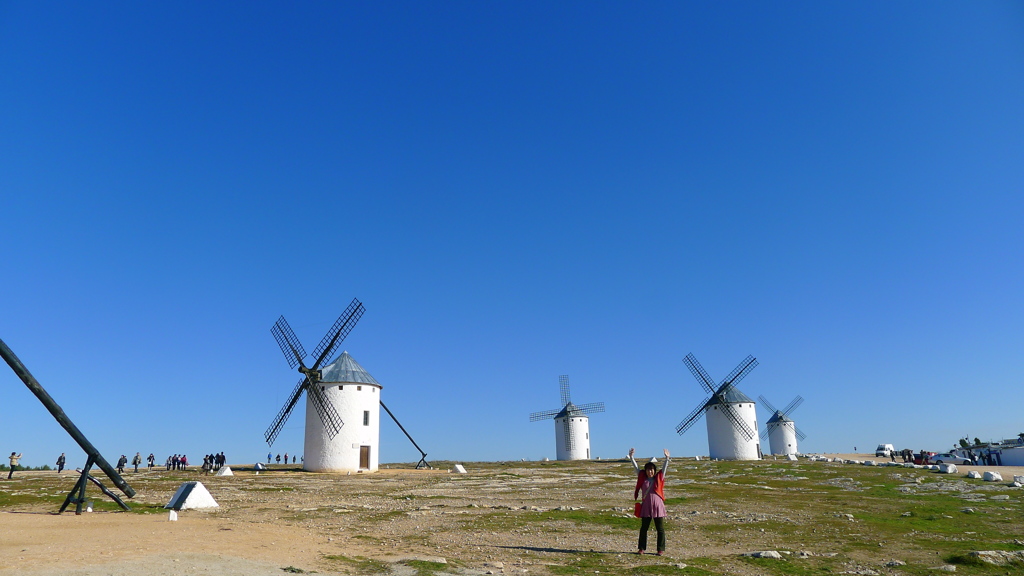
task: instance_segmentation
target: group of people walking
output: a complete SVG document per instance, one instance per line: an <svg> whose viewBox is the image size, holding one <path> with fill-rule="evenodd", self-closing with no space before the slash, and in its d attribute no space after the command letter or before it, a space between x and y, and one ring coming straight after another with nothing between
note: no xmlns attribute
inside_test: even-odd
<svg viewBox="0 0 1024 576"><path fill-rule="evenodd" d="M267 458L267 464L270 465L274 457L273 453L268 453ZM289 454L286 452L283 457L283 463L288 465L289 461ZM282 461L282 456L280 453L276 455L276 463L281 465ZM291 463L293 464L297 463L298 457L297 455L291 455Z"/></svg>
<svg viewBox="0 0 1024 576"><path fill-rule="evenodd" d="M118 459L116 467L119 473L124 474L124 469L129 463L128 459L123 453ZM144 462L140 452L138 452L131 458L131 464L134 468L134 472L137 473L140 465ZM155 457L151 452L145 460L148 465L148 469L151 470L155 464ZM62 459L65 458L63 452L58 460L58 465L59 469L62 469L63 465Z"/></svg>
<svg viewBox="0 0 1024 576"><path fill-rule="evenodd" d="M218 471L222 466L226 464L226 457L223 452L212 454L205 455L203 460L202 469L205 474L208 474L212 471Z"/></svg>

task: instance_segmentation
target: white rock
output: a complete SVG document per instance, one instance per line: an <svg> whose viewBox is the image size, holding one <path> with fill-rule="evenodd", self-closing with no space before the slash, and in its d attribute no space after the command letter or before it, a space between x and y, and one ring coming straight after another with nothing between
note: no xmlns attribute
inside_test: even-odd
<svg viewBox="0 0 1024 576"><path fill-rule="evenodd" d="M977 552L970 552L970 556L976 557L986 563L998 565L1005 565L1016 562L1020 563L1024 561L1024 551L979 551Z"/></svg>
<svg viewBox="0 0 1024 576"><path fill-rule="evenodd" d="M460 464L456 464L454 467L455 472L459 473L460 474L466 474L467 472L465 468Z"/></svg>
<svg viewBox="0 0 1024 576"><path fill-rule="evenodd" d="M995 501L1003 501L1008 500L1010 499L1009 495L1008 495L1002 494L1004 495L995 495L990 497L989 499Z"/></svg>
<svg viewBox="0 0 1024 576"><path fill-rule="evenodd" d="M793 454L789 454L788 456L787 454L787 459L790 461L797 461L797 456Z"/></svg>
<svg viewBox="0 0 1024 576"><path fill-rule="evenodd" d="M871 460L865 460L863 463L863 465L870 466L875 466L877 465L875 461Z"/></svg>
<svg viewBox="0 0 1024 576"><path fill-rule="evenodd" d="M968 478L977 479L982 478L982 475L977 471L973 470L968 472L967 477Z"/></svg>
<svg viewBox="0 0 1024 576"><path fill-rule="evenodd" d="M1004 481L998 472L986 471L983 475L983 481L998 482Z"/></svg>
<svg viewBox="0 0 1024 576"><path fill-rule="evenodd" d="M746 556L758 558L782 559L782 555L777 551L763 551L751 552L744 555Z"/></svg>
<svg viewBox="0 0 1024 576"><path fill-rule="evenodd" d="M884 565L887 567L895 567L907 565L905 564L907 563L899 560L893 560L888 562Z"/></svg>
<svg viewBox="0 0 1024 576"><path fill-rule="evenodd" d="M944 463L944 464L939 465L939 472L946 474L956 474L958 471L956 464L948 464Z"/></svg>
<svg viewBox="0 0 1024 576"><path fill-rule="evenodd" d="M947 564L948 565L944 565L932 568L932 570L941 571L952 572L956 572L956 566Z"/></svg>
<svg viewBox="0 0 1024 576"><path fill-rule="evenodd" d="M1024 485L1024 475L1015 475L1014 478L1014 482Z"/></svg>

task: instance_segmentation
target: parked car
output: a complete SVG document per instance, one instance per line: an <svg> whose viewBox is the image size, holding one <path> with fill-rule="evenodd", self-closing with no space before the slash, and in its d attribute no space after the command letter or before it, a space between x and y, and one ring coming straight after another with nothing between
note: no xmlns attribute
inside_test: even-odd
<svg viewBox="0 0 1024 576"><path fill-rule="evenodd" d="M941 453L930 457L930 461L936 464L951 463L961 465L968 465L972 464L970 459L951 453Z"/></svg>
<svg viewBox="0 0 1024 576"><path fill-rule="evenodd" d="M879 444L876 449L875 456L878 457L889 457L895 450L892 444Z"/></svg>

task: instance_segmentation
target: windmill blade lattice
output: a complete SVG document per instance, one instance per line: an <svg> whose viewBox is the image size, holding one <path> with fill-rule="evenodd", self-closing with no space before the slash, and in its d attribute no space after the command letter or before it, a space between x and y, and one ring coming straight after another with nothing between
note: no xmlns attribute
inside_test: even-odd
<svg viewBox="0 0 1024 576"><path fill-rule="evenodd" d="M804 402L804 397L797 395L782 411L783 415L787 416L795 410L799 406Z"/></svg>
<svg viewBox="0 0 1024 576"><path fill-rule="evenodd" d="M771 413L777 413L778 411L767 399L764 395L759 395L758 398L759 401L768 408Z"/></svg>
<svg viewBox="0 0 1024 576"><path fill-rule="evenodd" d="M741 362L722 382L722 389L725 386L734 386L740 382L751 371L758 365L758 360L749 354L748 357Z"/></svg>
<svg viewBox="0 0 1024 576"><path fill-rule="evenodd" d="M709 375L700 364L692 353L690 353L684 358L683 362L702 386L709 393L714 393L717 387Z"/></svg>
<svg viewBox="0 0 1024 576"><path fill-rule="evenodd" d="M734 368L719 385L715 386L714 381L691 352L684 358L683 362L703 388L712 395L696 407L676 428L677 433L681 435L691 428L701 416L705 414L712 401L717 400L718 407L739 433L749 441L756 437L756 432L738 415L726 396L734 386L748 374L758 364L757 359L750 355Z"/></svg>
<svg viewBox="0 0 1024 576"><path fill-rule="evenodd" d="M566 450L570 452L575 449L575 439L573 430L570 424L570 418L563 419L563 436Z"/></svg>
<svg viewBox="0 0 1024 576"><path fill-rule="evenodd" d="M679 435L683 434L696 423L703 414L712 397L711 395L701 403L685 418L676 426L675 430Z"/></svg>
<svg viewBox="0 0 1024 576"><path fill-rule="evenodd" d="M313 369L319 368L323 361L329 358L358 322L365 310L362 304L358 299L354 298L350 304L340 316L315 349L312 356L317 359Z"/></svg>
<svg viewBox="0 0 1024 576"><path fill-rule="evenodd" d="M290 395L288 399L280 410L272 423L265 433L265 439L268 444L272 446L290 415L292 409L297 402L301 395L306 379L302 378L297 384Z"/></svg>
<svg viewBox="0 0 1024 576"><path fill-rule="evenodd" d="M306 367L303 360L306 356L305 350L285 319L282 315L270 330L285 356L291 368L297 368L305 376L296 386L268 429L265 433L265 440L272 446L304 391L308 392L310 401L319 417L329 438L333 438L345 424L336 409L318 385L321 377L320 367L337 349L354 327L365 311L361 302L355 297L327 332L314 351L315 362L311 368Z"/></svg>
<svg viewBox="0 0 1024 576"><path fill-rule="evenodd" d="M747 422L740 418L731 404L724 403L719 407L722 411L732 423L735 428L744 436L747 441L752 440L756 435Z"/></svg>
<svg viewBox="0 0 1024 576"><path fill-rule="evenodd" d="M274 325L271 330L271 332L285 356L290 368L294 368L302 363L302 359L306 357L306 353L283 315L282 315Z"/></svg>
<svg viewBox="0 0 1024 576"><path fill-rule="evenodd" d="M313 406L324 425L329 438L333 438L340 431L344 424L339 413L335 407L326 396L320 386L316 385L308 386L308 393Z"/></svg>
<svg viewBox="0 0 1024 576"><path fill-rule="evenodd" d="M576 406L574 413L580 414L585 414L600 413L605 411L605 406L604 402L598 402L594 403L589 403Z"/></svg>
<svg viewBox="0 0 1024 576"><path fill-rule="evenodd" d="M530 422L535 422L540 420L549 419L561 412L561 409L554 409L556 410L551 410L536 412L530 414Z"/></svg>
<svg viewBox="0 0 1024 576"><path fill-rule="evenodd" d="M568 377L567 375L560 375L559 378L559 386L561 403L563 407L571 403L571 398Z"/></svg>

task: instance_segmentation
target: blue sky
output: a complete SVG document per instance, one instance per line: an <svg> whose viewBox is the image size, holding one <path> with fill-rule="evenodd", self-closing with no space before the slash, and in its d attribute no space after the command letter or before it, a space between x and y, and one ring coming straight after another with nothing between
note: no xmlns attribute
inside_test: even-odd
<svg viewBox="0 0 1024 576"><path fill-rule="evenodd" d="M591 421L593 455L707 452L703 423L679 438L673 428L704 396L681 360L690 351L719 379L750 353L761 361L740 388L783 407L798 393L807 400L792 416L808 435L803 451L847 451L889 441L901 447L940 449L964 435L1005 438L1021 432L1024 276L1024 7L1019 3L713 3L657 2L257 3L5 4L0 7L0 240L3 250L1 336L109 460L121 454L226 451L231 461L253 461L268 452L262 434L296 381L268 331L282 313L310 350L353 296L365 302L366 314L343 346L384 385L383 398L432 459L489 460L554 457L554 425L528 422L528 413L558 405L558 375L569 374L574 400L607 404ZM0 369L0 450L18 450L28 465L51 463L62 450L76 463L85 457L11 371ZM416 461L419 456L394 425L382 425L381 462ZM302 450L301 410L274 446L274 452Z"/></svg>

